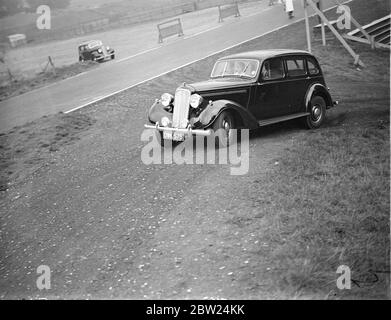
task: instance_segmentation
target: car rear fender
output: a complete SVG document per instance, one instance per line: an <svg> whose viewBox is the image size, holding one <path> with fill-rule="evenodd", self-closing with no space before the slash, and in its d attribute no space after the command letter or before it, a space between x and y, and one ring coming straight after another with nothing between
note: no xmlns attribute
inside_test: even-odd
<svg viewBox="0 0 391 320"><path fill-rule="evenodd" d="M331 108L333 105L333 101L329 92L328 88L323 85L324 84L318 83L313 83L308 89L305 98L305 104L306 110L308 110L310 106L310 102L313 96L320 96L325 100L327 109Z"/></svg>
<svg viewBox="0 0 391 320"><path fill-rule="evenodd" d="M255 118L243 107L239 104L233 101L227 100L218 100L210 103L207 106L201 113L198 117L198 121L202 127L210 127L217 118L224 110L228 110L233 113L237 128L246 128L250 129L257 128L258 124Z"/></svg>

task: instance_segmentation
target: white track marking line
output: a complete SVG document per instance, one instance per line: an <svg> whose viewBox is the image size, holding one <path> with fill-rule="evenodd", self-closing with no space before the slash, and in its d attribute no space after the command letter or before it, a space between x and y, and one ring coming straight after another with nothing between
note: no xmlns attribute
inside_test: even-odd
<svg viewBox="0 0 391 320"><path fill-rule="evenodd" d="M146 53L156 50L162 47L160 46L156 47L154 47L143 51L132 55L130 56L125 57L119 60L116 60L115 63L119 63L130 59Z"/></svg>
<svg viewBox="0 0 391 320"><path fill-rule="evenodd" d="M251 41L289 26L293 25L302 21L306 18L303 18L276 28L262 34L250 38L233 45L220 50L216 51L201 58L192 61L174 68L142 81L111 93L100 97L74 108L64 112L66 114L72 112L90 105L108 98L115 95L144 83L155 79L159 77L187 66L194 63L198 62L212 56L241 45L247 42ZM340 5L336 5L331 7L324 10L324 11L328 11L336 8ZM347 0L341 4L345 4L354 0ZM317 14L314 14L310 16L311 18Z"/></svg>

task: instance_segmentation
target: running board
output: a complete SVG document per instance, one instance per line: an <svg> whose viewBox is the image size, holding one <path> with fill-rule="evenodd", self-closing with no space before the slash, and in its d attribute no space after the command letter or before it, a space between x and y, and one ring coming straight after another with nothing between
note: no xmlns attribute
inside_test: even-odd
<svg viewBox="0 0 391 320"><path fill-rule="evenodd" d="M264 126L272 124L289 120L306 116L307 116L311 113L305 112L301 113L298 113L285 116L277 117L264 120L258 121L258 125L260 126Z"/></svg>

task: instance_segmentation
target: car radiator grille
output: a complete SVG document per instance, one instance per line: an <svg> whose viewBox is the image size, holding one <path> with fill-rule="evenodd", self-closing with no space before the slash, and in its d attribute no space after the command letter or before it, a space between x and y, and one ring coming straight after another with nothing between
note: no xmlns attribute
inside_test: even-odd
<svg viewBox="0 0 391 320"><path fill-rule="evenodd" d="M187 89L180 88L176 90L175 95L174 101L173 120L173 127L176 128L185 128L187 127L189 111L189 105L191 92Z"/></svg>

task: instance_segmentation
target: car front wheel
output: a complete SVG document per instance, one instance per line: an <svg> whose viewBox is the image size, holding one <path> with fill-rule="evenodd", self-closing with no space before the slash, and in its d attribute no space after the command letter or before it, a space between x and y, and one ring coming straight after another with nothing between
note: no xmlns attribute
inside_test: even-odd
<svg viewBox="0 0 391 320"><path fill-rule="evenodd" d="M225 110L220 114L214 122L212 128L214 132L215 136L215 140L216 146L219 146L226 147L232 144L233 144L233 139L234 119L231 113Z"/></svg>
<svg viewBox="0 0 391 320"><path fill-rule="evenodd" d="M312 129L319 128L323 122L325 118L326 109L326 105L325 101L322 97L318 96L313 96L311 99L309 109L309 113L310 113L305 119L305 123L307 128Z"/></svg>

